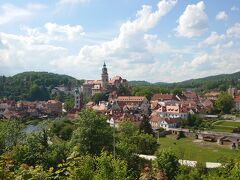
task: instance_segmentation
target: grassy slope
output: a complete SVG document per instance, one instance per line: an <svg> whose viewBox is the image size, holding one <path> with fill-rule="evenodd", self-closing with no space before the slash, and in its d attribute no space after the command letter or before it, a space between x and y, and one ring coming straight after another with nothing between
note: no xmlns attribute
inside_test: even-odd
<svg viewBox="0 0 240 180"><path fill-rule="evenodd" d="M212 130L218 132L232 132L233 129L237 127L240 127L240 122L228 121L217 121L219 122L215 122Z"/></svg>
<svg viewBox="0 0 240 180"><path fill-rule="evenodd" d="M220 122L216 122L215 125L228 126L232 127L236 127L240 126L240 122L232 121L218 121Z"/></svg>
<svg viewBox="0 0 240 180"><path fill-rule="evenodd" d="M164 137L159 139L160 144L160 148L170 148L177 154L180 159L191 160L193 160L201 162L216 162L222 158L227 157L235 157L240 154L240 152L235 150L231 150L229 145L227 145L221 146L216 143L208 142L194 142L193 143L194 139L188 138L183 138L179 140L175 140L176 136L172 135L168 135L170 136Z"/></svg>

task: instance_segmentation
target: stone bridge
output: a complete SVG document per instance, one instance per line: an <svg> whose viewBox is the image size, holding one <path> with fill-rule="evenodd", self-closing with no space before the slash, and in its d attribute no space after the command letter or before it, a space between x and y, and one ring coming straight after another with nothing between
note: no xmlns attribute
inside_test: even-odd
<svg viewBox="0 0 240 180"><path fill-rule="evenodd" d="M240 134L230 133L225 133L206 131L192 131L188 129L174 128L170 128L167 130L171 131L172 134L178 134L182 133L187 137L193 137L196 139L198 139L211 142L216 142L221 145L222 145L225 143L231 143L231 148L234 149L238 149L239 146L240 148L239 142L240 144Z"/></svg>

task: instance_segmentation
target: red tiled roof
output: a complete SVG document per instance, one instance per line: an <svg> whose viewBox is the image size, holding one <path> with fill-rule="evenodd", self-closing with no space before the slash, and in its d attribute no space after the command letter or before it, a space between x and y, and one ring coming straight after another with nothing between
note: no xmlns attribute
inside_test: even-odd
<svg viewBox="0 0 240 180"><path fill-rule="evenodd" d="M140 121L141 119L139 116L131 114L124 114L117 120L129 120L133 122Z"/></svg>
<svg viewBox="0 0 240 180"><path fill-rule="evenodd" d="M151 109L157 109L158 105L158 102L157 101L153 101L152 103L151 101Z"/></svg>
<svg viewBox="0 0 240 180"><path fill-rule="evenodd" d="M172 94L154 94L151 100L153 101L160 100L174 100L175 98L176 97Z"/></svg>
<svg viewBox="0 0 240 180"><path fill-rule="evenodd" d="M124 102L131 101L141 102L146 98L143 96L118 96L117 101L126 101Z"/></svg>
<svg viewBox="0 0 240 180"><path fill-rule="evenodd" d="M204 96L207 97L216 97L220 95L222 93L218 92L207 92L209 93L205 93Z"/></svg>
<svg viewBox="0 0 240 180"><path fill-rule="evenodd" d="M165 118L164 121L165 121L169 124L177 123L179 121L177 119L171 118Z"/></svg>
<svg viewBox="0 0 240 180"><path fill-rule="evenodd" d="M185 92L183 93L186 98L191 99L197 99L198 97L196 93L194 92Z"/></svg>
<svg viewBox="0 0 240 180"><path fill-rule="evenodd" d="M60 101L54 100L48 100L47 103L53 104L62 103Z"/></svg>
<svg viewBox="0 0 240 180"><path fill-rule="evenodd" d="M240 103L240 96L236 96L234 99L234 102Z"/></svg>

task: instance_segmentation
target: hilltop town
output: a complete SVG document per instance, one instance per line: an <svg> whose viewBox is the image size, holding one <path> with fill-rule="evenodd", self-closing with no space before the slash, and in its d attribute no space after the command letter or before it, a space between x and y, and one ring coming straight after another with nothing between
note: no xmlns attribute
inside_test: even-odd
<svg viewBox="0 0 240 180"><path fill-rule="evenodd" d="M138 124L140 124L143 115L149 119L153 129L174 127L179 127L180 119L186 119L189 114L215 118L220 116L221 110L217 112L214 106L219 97L223 91L212 90L204 93L199 94L191 89L178 89L174 92L166 92L152 93L150 97L147 92L146 96L132 95L130 91L134 88L129 84L127 80L118 75L111 78L109 78L106 64L104 61L100 80L85 80L81 85L77 85L70 87L62 85L52 88L51 93L56 94L62 93L65 94L70 95L72 101L70 107L66 107L66 103L64 100L60 100L56 95L54 99L49 99L46 101L33 101L21 100L17 101L3 97L0 101L0 117L8 119L20 119L28 117L42 119L50 117L58 117L65 116L70 118L77 117L77 114L84 108L92 109L97 112L108 116L111 123L114 119L115 124L122 119L128 119ZM230 96L232 97L233 103L228 112L240 112L240 90L234 87L229 87L226 92Z"/></svg>
<svg viewBox="0 0 240 180"><path fill-rule="evenodd" d="M29 77L25 72L21 77L23 84L17 85L26 89L30 87L31 91L26 95L18 94L14 92L15 96L3 95L9 87L9 80L1 81L3 85L0 103L0 129L2 124L11 123L7 126L15 128L13 131L26 133L26 137L39 136L38 146L45 147L41 151L49 154L46 158L53 158L55 168L62 169L55 166L63 161L53 156L52 144L59 144L59 150L63 149L62 143L73 143L74 147L70 146L62 158L66 158L71 148L78 148L73 153L79 153L84 152L92 154L99 154L104 148L113 149L113 156L109 156L113 161L116 153L125 159L126 163L132 163L134 158L139 158L147 162L135 170L137 177L149 176L151 164L159 155L155 156L158 149L173 148L175 160L173 167L182 167L197 168L199 162L203 162L206 169L220 168L224 165L217 161L222 157L232 158L238 153L240 137L240 120L239 116L240 108L240 96L239 81L235 82L236 87L230 86L224 89L215 88L202 91L198 89L162 85L135 85L118 75L109 79L107 66L104 62L99 80L78 80L62 75L63 80L57 80L57 76L49 74L55 86L48 82L48 74L44 73L47 86L38 82L38 78L42 77L31 72ZM31 147L38 148L30 144L29 138L26 142L19 142L17 146L5 144L2 153L8 152L8 148L13 148L11 153L23 152L26 160L20 160L31 165L37 164L32 158L37 154L30 149L20 150L16 148ZM167 170L157 172L156 177L171 177ZM49 168L50 164L41 163L43 167ZM79 147L76 143L81 143L84 147ZM32 154L32 157L25 157L26 154ZM107 158L106 153L100 156ZM40 160L45 161L41 154ZM10 137L9 131L6 137ZM86 142L83 138L89 138ZM20 135L16 134L16 138Z"/></svg>

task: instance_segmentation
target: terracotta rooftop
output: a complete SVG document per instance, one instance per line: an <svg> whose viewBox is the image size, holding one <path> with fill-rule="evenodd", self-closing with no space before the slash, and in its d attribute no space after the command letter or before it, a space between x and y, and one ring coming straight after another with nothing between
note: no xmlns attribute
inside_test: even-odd
<svg viewBox="0 0 240 180"><path fill-rule="evenodd" d="M165 121L169 124L177 123L178 121L178 119L170 118L165 118L161 121Z"/></svg>
<svg viewBox="0 0 240 180"><path fill-rule="evenodd" d="M183 93L186 98L193 99L198 98L197 94L194 92L185 92Z"/></svg>
<svg viewBox="0 0 240 180"><path fill-rule="evenodd" d="M174 100L175 98L176 97L172 94L154 94L151 100L153 101L162 100L164 101L169 100Z"/></svg>
<svg viewBox="0 0 240 180"><path fill-rule="evenodd" d="M118 96L117 101L132 101L141 102L146 98L143 96Z"/></svg>
<svg viewBox="0 0 240 180"><path fill-rule="evenodd" d="M158 115L159 114L154 114L152 113L150 117L150 121L154 122L158 122L162 120L163 118Z"/></svg>
<svg viewBox="0 0 240 180"><path fill-rule="evenodd" d="M60 101L54 100L48 100L47 103L53 104L62 103Z"/></svg>
<svg viewBox="0 0 240 180"><path fill-rule="evenodd" d="M236 96L234 99L235 102L240 103L240 96Z"/></svg>
<svg viewBox="0 0 240 180"><path fill-rule="evenodd" d="M101 84L103 82L100 80L85 80L84 84L92 84L90 85L97 84Z"/></svg>
<svg viewBox="0 0 240 180"><path fill-rule="evenodd" d="M220 92L207 92L209 93L205 93L204 96L209 97L216 97L220 95Z"/></svg>

